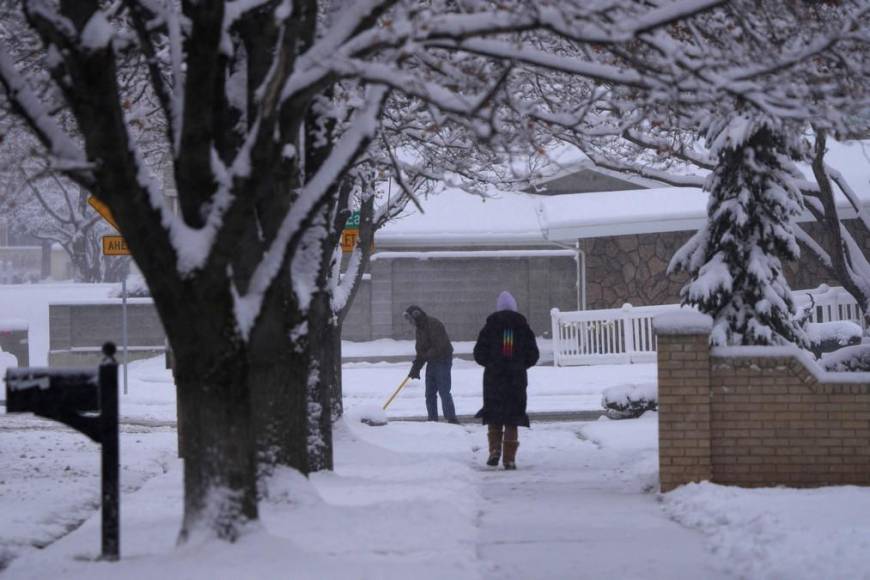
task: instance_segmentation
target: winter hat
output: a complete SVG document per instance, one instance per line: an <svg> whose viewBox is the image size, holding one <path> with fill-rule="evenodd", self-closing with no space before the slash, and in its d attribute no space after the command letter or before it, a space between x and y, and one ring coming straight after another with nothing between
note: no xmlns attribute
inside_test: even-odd
<svg viewBox="0 0 870 580"><path fill-rule="evenodd" d="M416 324L423 320L426 316L424 311L420 307L415 305L411 305L405 310L404 317L409 320Z"/></svg>
<svg viewBox="0 0 870 580"><path fill-rule="evenodd" d="M502 291L498 297L497 302L497 311L502 311L507 310L517 312L517 303L514 297L507 291Z"/></svg>

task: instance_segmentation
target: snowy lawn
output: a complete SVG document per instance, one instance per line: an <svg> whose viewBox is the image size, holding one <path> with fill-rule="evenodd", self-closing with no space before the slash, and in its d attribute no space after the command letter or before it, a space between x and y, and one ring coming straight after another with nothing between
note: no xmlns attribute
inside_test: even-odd
<svg viewBox="0 0 870 580"><path fill-rule="evenodd" d="M0 567L15 555L45 546L68 533L100 507L100 447L81 434L54 422L36 418L29 414L18 415L0 415L0 554ZM121 434L121 455L123 459L121 474L121 491L130 494L155 475L165 473L174 457L176 435L174 429L146 430L124 427Z"/></svg>
<svg viewBox="0 0 870 580"><path fill-rule="evenodd" d="M703 532L707 537L707 544L716 555L720 569L740 578L789 579L870 579L870 524L866 517L870 510L870 489L849 486L808 489L769 488L750 490L703 483L686 485L665 495L664 504L667 512L679 523Z"/></svg>

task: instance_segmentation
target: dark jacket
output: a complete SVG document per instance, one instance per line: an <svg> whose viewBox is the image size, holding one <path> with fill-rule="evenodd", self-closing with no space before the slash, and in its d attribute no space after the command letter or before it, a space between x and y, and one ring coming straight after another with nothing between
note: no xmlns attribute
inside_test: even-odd
<svg viewBox="0 0 870 580"><path fill-rule="evenodd" d="M412 367L418 371L422 368L424 364L430 361L448 359L452 357L453 348L443 323L437 319L419 311L423 314L415 318L416 336L416 342L415 346L416 357Z"/></svg>
<svg viewBox="0 0 870 580"><path fill-rule="evenodd" d="M526 320L521 314L508 310L503 310L490 315L479 335L474 350L474 360L485 368L483 379L483 407L475 416L482 419L484 424L518 425L529 427L529 419L526 413L527 368L535 365L539 357L539 352L534 335Z"/></svg>

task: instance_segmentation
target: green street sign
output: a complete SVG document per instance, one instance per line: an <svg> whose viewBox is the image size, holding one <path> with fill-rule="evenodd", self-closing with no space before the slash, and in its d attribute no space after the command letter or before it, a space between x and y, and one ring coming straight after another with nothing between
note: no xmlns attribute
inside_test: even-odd
<svg viewBox="0 0 870 580"><path fill-rule="evenodd" d="M351 214L346 223L345 228L350 230L355 229L359 229L360 225L360 211L355 211L351 213Z"/></svg>

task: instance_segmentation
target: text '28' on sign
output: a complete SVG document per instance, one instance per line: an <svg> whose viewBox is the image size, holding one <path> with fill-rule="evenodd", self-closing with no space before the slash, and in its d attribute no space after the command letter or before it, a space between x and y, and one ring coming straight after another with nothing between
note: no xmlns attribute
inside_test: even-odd
<svg viewBox="0 0 870 580"><path fill-rule="evenodd" d="M106 256L123 256L130 255L129 249L123 237L119 235L102 236L102 253Z"/></svg>

